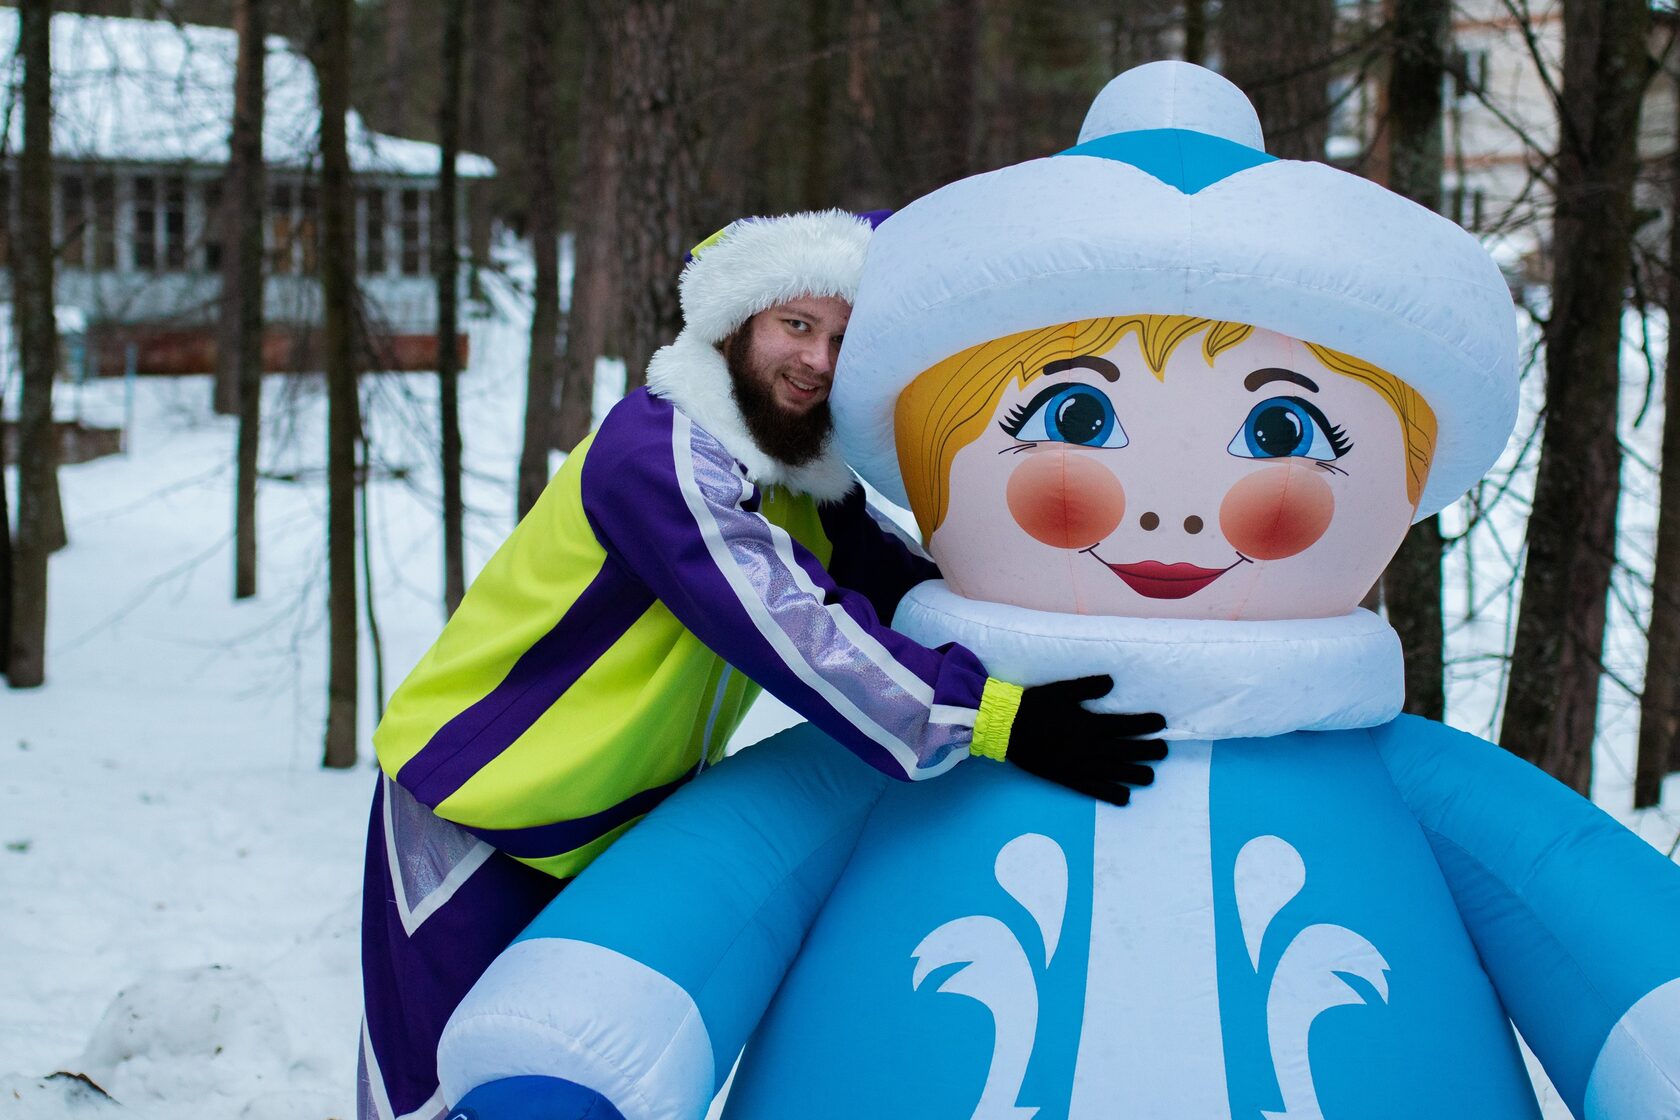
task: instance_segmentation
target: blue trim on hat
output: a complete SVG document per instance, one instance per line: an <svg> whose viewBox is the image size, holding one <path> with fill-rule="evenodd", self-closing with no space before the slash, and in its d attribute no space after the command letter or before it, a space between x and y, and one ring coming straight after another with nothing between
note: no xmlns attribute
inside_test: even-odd
<svg viewBox="0 0 1680 1120"><path fill-rule="evenodd" d="M1130 164L1187 194L1193 194L1236 173L1264 163L1276 161L1277 157L1218 136L1182 129L1169 128L1132 131L1103 136L1056 154L1092 156Z"/></svg>

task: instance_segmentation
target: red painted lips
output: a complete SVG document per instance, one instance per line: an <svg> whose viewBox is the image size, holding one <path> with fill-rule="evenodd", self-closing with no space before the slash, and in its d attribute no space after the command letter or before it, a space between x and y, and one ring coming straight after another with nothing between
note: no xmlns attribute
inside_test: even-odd
<svg viewBox="0 0 1680 1120"><path fill-rule="evenodd" d="M1209 569L1186 563L1167 564L1156 561L1143 561L1131 564L1106 564L1109 568L1136 592L1147 597L1161 599L1180 599L1190 596L1206 587L1231 568Z"/></svg>

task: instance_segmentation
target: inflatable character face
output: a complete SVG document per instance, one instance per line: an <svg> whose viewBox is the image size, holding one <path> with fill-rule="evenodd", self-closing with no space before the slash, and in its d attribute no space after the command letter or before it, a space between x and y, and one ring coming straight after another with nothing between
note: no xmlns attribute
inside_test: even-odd
<svg viewBox="0 0 1680 1120"><path fill-rule="evenodd" d="M1258 620L1335 616L1353 610L1396 550L1416 510L1434 442L1435 419L1419 396L1397 378L1351 356L1263 329L1178 315L1090 319L1017 334L964 351L924 372L899 396L896 419L900 470L929 550L959 595L1050 611L1128 616Z"/></svg>

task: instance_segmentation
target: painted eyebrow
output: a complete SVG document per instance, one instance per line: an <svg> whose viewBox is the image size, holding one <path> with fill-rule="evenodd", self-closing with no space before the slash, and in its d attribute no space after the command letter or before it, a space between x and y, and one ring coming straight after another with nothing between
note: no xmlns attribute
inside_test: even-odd
<svg viewBox="0 0 1680 1120"><path fill-rule="evenodd" d="M1244 386L1249 391L1256 391L1262 386L1271 382L1282 381L1297 384L1315 393L1319 391L1318 385L1305 375L1287 369L1272 367L1253 371L1244 378Z"/></svg>
<svg viewBox="0 0 1680 1120"><path fill-rule="evenodd" d="M1071 358L1055 360L1048 363L1042 368L1042 374L1050 375L1074 369L1088 369L1098 373L1111 383L1119 381L1120 372L1117 366L1106 359L1093 355L1082 355Z"/></svg>

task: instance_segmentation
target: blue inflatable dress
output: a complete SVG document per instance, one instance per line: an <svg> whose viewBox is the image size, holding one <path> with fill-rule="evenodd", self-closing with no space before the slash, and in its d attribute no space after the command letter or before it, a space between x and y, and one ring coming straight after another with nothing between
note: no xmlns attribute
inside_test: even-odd
<svg viewBox="0 0 1680 1120"><path fill-rule="evenodd" d="M1118 809L982 758L914 786L886 779L807 725L732 757L669 799L583 873L488 971L448 1025L438 1059L445 1096L477 1120L701 1118L739 1061L722 1113L732 1120L1171 1118L1187 1120L1533 1120L1540 1112L1516 1043L1520 1031L1575 1116L1597 1120L1680 1120L1680 869L1582 798L1497 746L1401 712L1403 673L1398 638L1380 617L1354 608L1410 522L1452 502L1496 457L1512 427L1516 342L1508 292L1476 242L1437 217L1340 171L1266 157L1242 95L1199 67L1161 63L1120 76L1098 100L1079 149L947 186L889 219L875 236L836 384L836 425L860 474L913 507L946 578L911 591L893 625L922 644L962 643L998 678L1030 684L1101 672L1116 681L1101 707L1163 712L1174 741L1153 785ZM994 339L1048 327L1060 342L992 361ZM919 411L951 419L960 439L906 437ZM933 375L966 394L963 408L922 407ZM958 447L922 471L917 447Z"/></svg>

